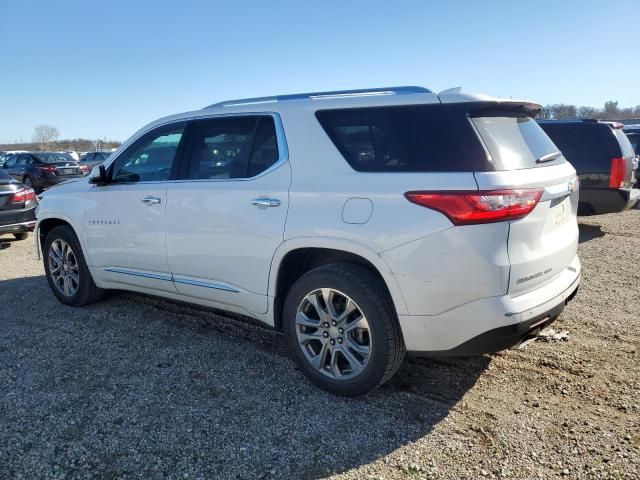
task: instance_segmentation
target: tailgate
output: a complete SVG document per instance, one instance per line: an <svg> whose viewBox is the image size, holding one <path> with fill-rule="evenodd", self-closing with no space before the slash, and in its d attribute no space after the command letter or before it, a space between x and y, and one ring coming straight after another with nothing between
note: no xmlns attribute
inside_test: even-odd
<svg viewBox="0 0 640 480"><path fill-rule="evenodd" d="M578 237L577 217L578 191L575 170L568 162L557 165L508 171L475 173L479 189L514 188L539 188L544 189L540 202L530 214L523 218L510 222L508 246L508 252L510 264L509 294L515 296L529 292L553 280L567 268L576 256Z"/></svg>

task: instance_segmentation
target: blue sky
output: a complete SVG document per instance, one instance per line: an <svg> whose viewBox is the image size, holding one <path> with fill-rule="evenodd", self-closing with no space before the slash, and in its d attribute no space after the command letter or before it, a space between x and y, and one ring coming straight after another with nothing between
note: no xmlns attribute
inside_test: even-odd
<svg viewBox="0 0 640 480"><path fill-rule="evenodd" d="M608 99L618 100L621 106L640 105L640 0L595 1L371 1L192 1L74 1L0 0L0 143L30 139L35 125L45 123L58 127L62 138L81 137L124 140L145 123L165 115L202 107L223 99L297 92L399 85L422 85L437 91L458 85L469 91L531 99L540 103L567 103L600 107Z"/></svg>

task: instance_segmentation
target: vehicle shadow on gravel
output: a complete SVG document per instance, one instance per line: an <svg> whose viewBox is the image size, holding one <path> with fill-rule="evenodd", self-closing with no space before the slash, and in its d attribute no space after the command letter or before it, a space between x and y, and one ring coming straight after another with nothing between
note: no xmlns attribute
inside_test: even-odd
<svg viewBox="0 0 640 480"><path fill-rule="evenodd" d="M579 243L584 243L594 239L600 238L606 235L605 234L600 225L579 224Z"/></svg>
<svg viewBox="0 0 640 480"><path fill-rule="evenodd" d="M387 385L362 399L339 398L314 388L297 370L285 350L281 336L271 330L202 308L118 291L102 302L78 310L58 304L48 289L44 276L0 281L0 459L0 475L38 478L64 473L68 476L131 477L201 476L208 478L318 478L368 464L429 434L474 384L490 362L488 357L422 359L410 357Z"/></svg>

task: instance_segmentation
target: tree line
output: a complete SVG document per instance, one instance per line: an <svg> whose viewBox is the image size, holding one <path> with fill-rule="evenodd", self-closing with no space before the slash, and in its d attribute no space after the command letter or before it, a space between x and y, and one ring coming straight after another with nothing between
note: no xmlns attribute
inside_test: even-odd
<svg viewBox="0 0 640 480"><path fill-rule="evenodd" d="M80 138L57 140L60 135L59 131L56 127L49 125L39 125L34 128L34 132L31 142L24 142L9 144L0 144L0 151L13 150L40 151L93 151L98 149L105 150L109 150L120 146L122 142L111 140L95 140Z"/></svg>
<svg viewBox="0 0 640 480"><path fill-rule="evenodd" d="M603 109L592 107L580 106L564 104L554 104L544 106L537 118L546 119L565 119L588 118L602 120L623 120L640 119L640 106L620 108L617 101L606 101Z"/></svg>
<svg viewBox="0 0 640 480"><path fill-rule="evenodd" d="M90 151L98 149L108 150L119 147L122 142L111 140L94 140L79 138L73 139L57 140L60 134L56 127L49 125L39 125L35 127L32 142L7 144L0 144L0 151L7 150L17 150L40 151L52 150L59 151ZM551 104L543 107L537 118L544 119L566 119L589 118L601 120L629 120L636 119L640 122L640 106L619 108L618 101L606 101L603 108L560 104Z"/></svg>

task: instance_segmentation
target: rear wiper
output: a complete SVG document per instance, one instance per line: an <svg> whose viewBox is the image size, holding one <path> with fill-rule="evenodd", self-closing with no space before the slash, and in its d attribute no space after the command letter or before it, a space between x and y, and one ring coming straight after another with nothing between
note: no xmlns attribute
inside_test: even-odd
<svg viewBox="0 0 640 480"><path fill-rule="evenodd" d="M557 158L563 154L559 151L557 151L542 156L536 160L536 163L545 163L553 160Z"/></svg>

